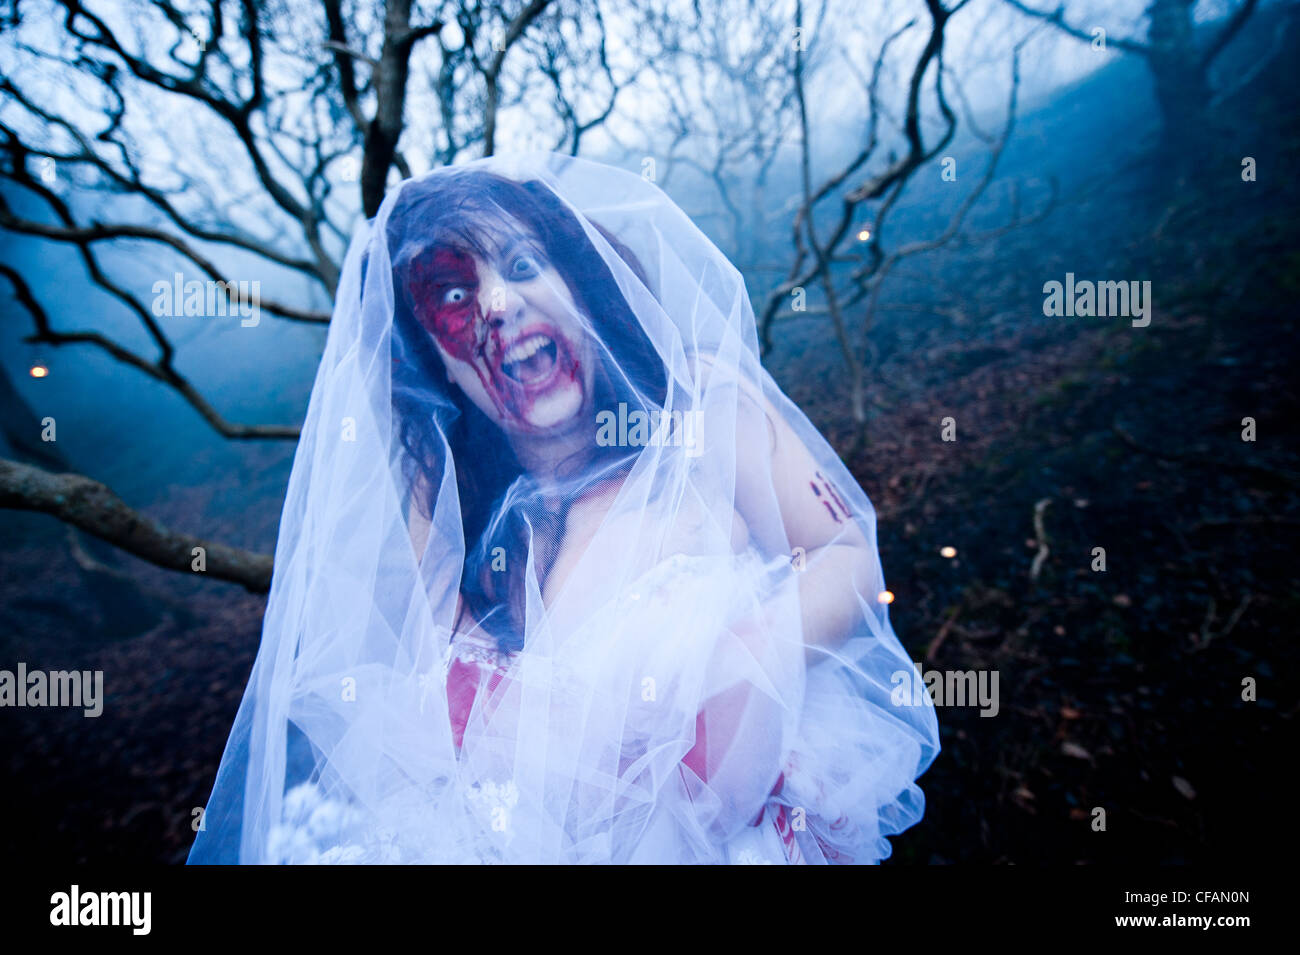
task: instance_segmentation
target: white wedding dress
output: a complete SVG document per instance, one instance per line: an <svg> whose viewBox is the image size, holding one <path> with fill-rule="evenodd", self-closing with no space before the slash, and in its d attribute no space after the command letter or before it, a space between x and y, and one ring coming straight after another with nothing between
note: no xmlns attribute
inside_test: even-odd
<svg viewBox="0 0 1300 955"><path fill-rule="evenodd" d="M871 503L828 444L760 364L751 302L740 273L656 185L630 172L568 156L527 154L492 157L403 182L350 245L285 500L261 645L189 860L194 863L872 863L891 853L887 837L919 821L925 805L916 780L939 752L933 707L896 704L892 691L914 668L890 625ZM637 430L636 417L681 424L652 435Z"/></svg>
<svg viewBox="0 0 1300 955"><path fill-rule="evenodd" d="M861 698L847 692L845 674L831 661L808 670L802 718L790 749L762 760L763 741L739 732L726 740L748 759L769 767L768 776L736 773L758 811L752 820L734 819L726 838L717 844L702 836L689 781L696 781L697 713L677 713L675 733L665 733L665 708L657 695L658 682L698 668L752 588L753 579L766 575L761 556L751 550L731 558L675 554L655 564L562 643L563 650L547 663L557 724L572 722L564 712L566 685L584 687L602 680L605 670L645 674L632 695L610 708L627 722L617 762L625 768L623 797L630 809L641 808L634 837L615 847L611 832L585 834L586 855L574 845L573 862L792 864L814 861L876 861L886 832L877 815L881 779L898 778L919 760L919 749ZM271 862L311 864L493 863L512 862L512 828L530 816L512 779L518 767L497 776L449 774L413 805L386 807L375 817L326 794L313 782L300 783L286 795L281 823L272 830L268 850ZM444 698L434 688L445 685L453 707L452 728L462 734L468 721L483 718L478 692L501 693L526 654L504 657L489 638L470 633L452 639L440 665L423 676L420 709ZM687 764L662 780L661 791L650 798L638 793L649 742L676 741L671 756ZM398 835L427 829L429 817L464 819L467 827L442 826L440 836L417 848ZM902 804L920 810L924 803L918 787L909 787Z"/></svg>

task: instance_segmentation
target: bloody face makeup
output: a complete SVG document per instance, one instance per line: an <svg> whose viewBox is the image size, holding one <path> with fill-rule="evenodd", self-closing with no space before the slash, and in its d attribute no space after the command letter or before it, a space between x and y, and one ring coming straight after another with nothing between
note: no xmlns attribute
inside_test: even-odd
<svg viewBox="0 0 1300 955"><path fill-rule="evenodd" d="M407 280L415 314L421 325L434 336L443 349L460 361L471 362L482 350L487 334L487 322L478 305L477 287L478 283L477 267L472 256L464 251L448 247L442 247L412 263Z"/></svg>
<svg viewBox="0 0 1300 955"><path fill-rule="evenodd" d="M483 411L507 429L544 433L575 418L590 393L589 362L583 359L587 334L569 290L533 237L520 233L505 238L489 252L474 252L444 244L427 250L411 262L404 279L415 317L437 342L450 376Z"/></svg>

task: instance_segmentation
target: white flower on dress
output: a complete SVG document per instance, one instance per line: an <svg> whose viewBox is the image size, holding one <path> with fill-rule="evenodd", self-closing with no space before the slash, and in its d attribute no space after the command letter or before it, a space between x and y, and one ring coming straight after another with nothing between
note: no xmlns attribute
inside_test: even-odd
<svg viewBox="0 0 1300 955"><path fill-rule="evenodd" d="M309 782L305 782L286 792L282 809L282 817L285 824L295 825L306 821L320 804L322 798L318 789L315 785Z"/></svg>
<svg viewBox="0 0 1300 955"><path fill-rule="evenodd" d="M268 844L268 851L272 862L276 864L309 864L315 861L318 855L314 842L304 830L288 825L277 825L271 829Z"/></svg>
<svg viewBox="0 0 1300 955"><path fill-rule="evenodd" d="M357 845L350 844L334 846L319 855L318 863L324 865L355 865L365 861L365 850Z"/></svg>
<svg viewBox="0 0 1300 955"><path fill-rule="evenodd" d="M358 819L357 810L343 802L327 798L315 783L304 782L287 791L283 800L281 824L272 828L268 841L268 852L271 862L281 864L325 864L358 861L364 849L346 842L345 838Z"/></svg>
<svg viewBox="0 0 1300 955"><path fill-rule="evenodd" d="M328 801L323 803L314 810L307 823L307 832L315 840L322 841L338 834L345 821L345 809L338 803Z"/></svg>

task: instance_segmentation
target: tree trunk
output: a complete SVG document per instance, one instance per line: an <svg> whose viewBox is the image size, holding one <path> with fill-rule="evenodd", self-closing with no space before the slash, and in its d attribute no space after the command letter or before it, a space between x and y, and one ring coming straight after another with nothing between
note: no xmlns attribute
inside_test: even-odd
<svg viewBox="0 0 1300 955"><path fill-rule="evenodd" d="M1154 0L1149 8L1149 63L1162 122L1160 145L1163 158L1175 162L1180 171L1190 168L1214 139L1208 127L1207 108L1210 96L1208 81L1197 47L1192 16L1195 0Z"/></svg>

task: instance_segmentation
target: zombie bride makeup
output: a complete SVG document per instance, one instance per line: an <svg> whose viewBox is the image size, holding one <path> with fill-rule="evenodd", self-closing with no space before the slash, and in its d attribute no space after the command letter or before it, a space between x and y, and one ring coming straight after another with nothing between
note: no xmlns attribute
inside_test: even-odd
<svg viewBox="0 0 1300 955"><path fill-rule="evenodd" d="M839 524L852 518L850 510L827 478L819 470L815 472L815 479L809 482L812 492L823 504L834 521Z"/></svg>
<svg viewBox="0 0 1300 955"><path fill-rule="evenodd" d="M417 321L435 338L451 376L482 409L504 427L535 431L551 429L575 418L591 390L583 354L584 324L567 286L531 236L518 232L494 244L495 251L474 252L450 246L431 248L411 262L404 281Z"/></svg>

